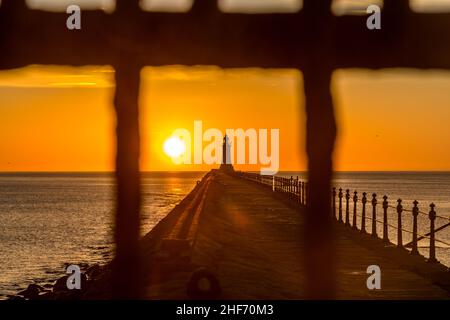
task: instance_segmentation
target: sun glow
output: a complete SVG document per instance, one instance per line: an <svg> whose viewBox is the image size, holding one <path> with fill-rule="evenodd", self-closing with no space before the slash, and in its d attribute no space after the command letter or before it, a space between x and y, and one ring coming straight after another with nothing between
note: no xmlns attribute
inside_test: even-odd
<svg viewBox="0 0 450 320"><path fill-rule="evenodd" d="M165 140L163 148L166 155L167 155L173 159L177 158L184 154L186 151L186 146L185 142L178 137L174 136L172 136Z"/></svg>

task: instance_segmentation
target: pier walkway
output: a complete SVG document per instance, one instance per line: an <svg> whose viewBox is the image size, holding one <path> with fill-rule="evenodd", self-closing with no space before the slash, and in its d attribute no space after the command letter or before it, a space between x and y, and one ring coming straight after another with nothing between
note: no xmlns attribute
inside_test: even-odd
<svg viewBox="0 0 450 320"><path fill-rule="evenodd" d="M174 264L161 259L157 268L152 268L152 276L146 287L146 298L159 299L179 299L186 298L186 287L193 270L200 265L212 271L218 279L221 289L220 299L305 299L303 263L303 250L302 231L304 220L304 208L293 205L263 185L215 170L202 181L204 188L198 187L193 192L204 194L196 205L201 208L192 217L189 228L195 228L195 237L190 254L190 262L185 262L181 259ZM384 246L379 240L352 230L336 222L335 233L336 237L337 281L338 285L337 298L344 299L445 299L450 297L447 285L448 277L442 278L442 264L428 264L422 256L411 256L407 250ZM369 290L366 285L366 281L369 276L366 272L368 265L378 265L381 269L381 290ZM425 275L434 273L440 277L440 283ZM180 220L181 215L176 220Z"/></svg>

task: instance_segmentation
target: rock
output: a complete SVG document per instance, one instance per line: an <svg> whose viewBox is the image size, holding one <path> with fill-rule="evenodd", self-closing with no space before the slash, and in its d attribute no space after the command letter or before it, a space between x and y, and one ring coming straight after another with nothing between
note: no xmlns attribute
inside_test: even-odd
<svg viewBox="0 0 450 320"><path fill-rule="evenodd" d="M69 276L66 275L58 279L53 286L53 292L63 292L76 291L80 291L77 289L69 290L67 286L67 280ZM79 290L84 290L88 286L88 282L86 274L82 273L81 273L80 277L81 281L81 289Z"/></svg>
<svg viewBox="0 0 450 320"><path fill-rule="evenodd" d="M78 266L79 266L81 270L85 270L89 268L89 264L87 263L79 263Z"/></svg>
<svg viewBox="0 0 450 320"><path fill-rule="evenodd" d="M101 270L101 266L100 268L99 264L95 264L93 265L87 269L86 274L90 280L95 279L99 274L100 276Z"/></svg>
<svg viewBox="0 0 450 320"><path fill-rule="evenodd" d="M26 299L20 296L12 296L7 299L10 301L23 301Z"/></svg>
<svg viewBox="0 0 450 320"><path fill-rule="evenodd" d="M67 284L67 282L68 276L64 276L56 280L55 284L53 286L53 292L59 292L68 291Z"/></svg>
<svg viewBox="0 0 450 320"><path fill-rule="evenodd" d="M36 299L39 295L39 294L44 288L38 285L34 284L30 284L27 289L24 290L19 292L18 295L20 295L27 299L31 299L30 300Z"/></svg>

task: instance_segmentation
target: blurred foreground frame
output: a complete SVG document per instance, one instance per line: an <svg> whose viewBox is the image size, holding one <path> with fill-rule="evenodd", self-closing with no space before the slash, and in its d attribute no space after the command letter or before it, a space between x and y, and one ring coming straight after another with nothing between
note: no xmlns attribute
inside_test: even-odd
<svg viewBox="0 0 450 320"><path fill-rule="evenodd" d="M306 273L308 297L312 299L333 299L335 292L334 238L330 216L331 199L322 196L331 193L332 155L336 134L336 125L330 87L331 76L334 70L341 68L364 68L373 69L403 67L425 69L429 68L450 69L450 13L412 13L408 0L385 0L382 15L382 30L370 30L366 28L366 16L334 16L331 11L331 0L304 0L303 9L295 13L242 14L220 12L215 0L196 0L188 13L145 12L140 9L138 0L117 0L115 11L111 14L100 11L82 11L82 30L69 31L66 27L67 14L28 9L24 0L3 0L0 9L0 70L24 67L30 64L49 64L79 66L88 65L112 65L115 70L116 88L114 102L117 119L116 177L117 183L115 230L116 254L113 272L113 299L137 299L142 296L141 265L139 253L139 223L141 195L139 160L139 111L138 107L140 71L144 66L185 65L214 65L224 68L295 68L303 71L307 121L307 147L310 196L304 235L307 248L304 260Z"/></svg>

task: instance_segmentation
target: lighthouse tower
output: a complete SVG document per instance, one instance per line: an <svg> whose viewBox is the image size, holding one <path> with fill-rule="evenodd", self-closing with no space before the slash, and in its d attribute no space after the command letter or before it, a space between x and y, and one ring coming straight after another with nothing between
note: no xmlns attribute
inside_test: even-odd
<svg viewBox="0 0 450 320"><path fill-rule="evenodd" d="M231 162L231 145L229 141L229 139L227 135L225 135L223 139L222 152L222 163L220 167L220 170L227 171L234 171L234 169Z"/></svg>

